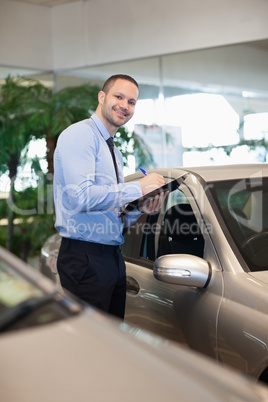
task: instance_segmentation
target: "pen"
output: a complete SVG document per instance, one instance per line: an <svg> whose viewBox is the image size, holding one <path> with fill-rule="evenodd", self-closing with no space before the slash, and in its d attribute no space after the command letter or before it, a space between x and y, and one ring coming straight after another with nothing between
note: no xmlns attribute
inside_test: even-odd
<svg viewBox="0 0 268 402"><path fill-rule="evenodd" d="M147 176L147 174L145 170L141 168L140 167L140 171L146 176Z"/></svg>

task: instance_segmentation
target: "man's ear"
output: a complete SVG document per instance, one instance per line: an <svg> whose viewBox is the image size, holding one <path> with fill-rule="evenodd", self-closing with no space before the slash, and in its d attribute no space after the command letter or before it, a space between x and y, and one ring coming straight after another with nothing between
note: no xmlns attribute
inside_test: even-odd
<svg viewBox="0 0 268 402"><path fill-rule="evenodd" d="M98 94L98 101L100 104L104 104L103 103L105 96L105 92L104 91L100 91Z"/></svg>

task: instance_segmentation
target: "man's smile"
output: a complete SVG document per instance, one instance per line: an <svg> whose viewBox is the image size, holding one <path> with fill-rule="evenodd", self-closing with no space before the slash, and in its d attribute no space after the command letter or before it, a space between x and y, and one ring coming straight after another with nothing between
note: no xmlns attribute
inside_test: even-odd
<svg viewBox="0 0 268 402"><path fill-rule="evenodd" d="M114 109L114 110L119 117L121 117L126 118L128 115L128 113L123 112L123 111L118 109Z"/></svg>

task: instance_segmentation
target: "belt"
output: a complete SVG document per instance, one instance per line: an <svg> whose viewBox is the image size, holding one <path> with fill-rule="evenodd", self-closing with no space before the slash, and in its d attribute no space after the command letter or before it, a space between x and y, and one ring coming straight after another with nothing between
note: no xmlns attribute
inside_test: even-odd
<svg viewBox="0 0 268 402"><path fill-rule="evenodd" d="M121 250L119 245L109 245L91 242L75 239L62 237L62 244L66 244L66 246L69 244L76 244L83 249L90 251L93 250L103 253L109 253L111 254L116 253Z"/></svg>

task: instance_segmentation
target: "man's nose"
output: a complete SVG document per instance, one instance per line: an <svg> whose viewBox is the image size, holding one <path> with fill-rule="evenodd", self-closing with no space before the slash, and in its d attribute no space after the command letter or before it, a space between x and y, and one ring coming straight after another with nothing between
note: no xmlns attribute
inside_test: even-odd
<svg viewBox="0 0 268 402"><path fill-rule="evenodd" d="M120 107L126 110L128 109L128 101L126 100L122 100L121 104L120 102Z"/></svg>

